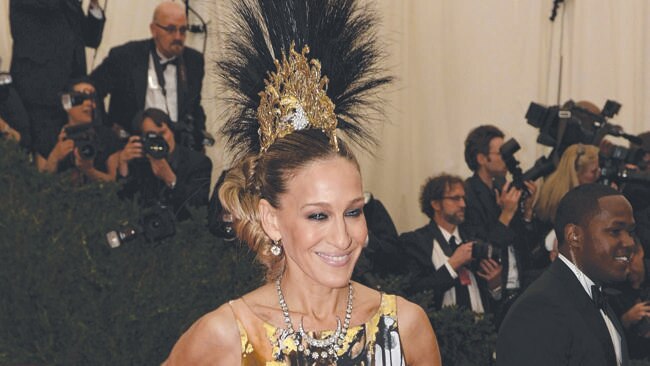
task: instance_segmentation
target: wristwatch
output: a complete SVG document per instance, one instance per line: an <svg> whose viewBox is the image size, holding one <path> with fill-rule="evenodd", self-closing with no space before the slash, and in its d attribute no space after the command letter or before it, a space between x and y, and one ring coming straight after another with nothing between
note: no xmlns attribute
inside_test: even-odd
<svg viewBox="0 0 650 366"><path fill-rule="evenodd" d="M169 184L168 185L168 186L170 189L174 189L177 183L177 179L173 179L175 180L173 181Z"/></svg>

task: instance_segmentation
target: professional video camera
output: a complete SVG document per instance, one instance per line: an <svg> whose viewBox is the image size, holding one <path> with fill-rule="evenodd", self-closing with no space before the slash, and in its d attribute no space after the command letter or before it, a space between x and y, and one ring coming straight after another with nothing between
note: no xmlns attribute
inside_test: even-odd
<svg viewBox="0 0 650 366"><path fill-rule="evenodd" d="M136 225L124 225L121 229L108 232L105 236L109 247L114 249L120 246L124 243L132 240L139 236L143 235L148 242L156 242L175 234L175 217L171 207L158 203L146 211L142 216Z"/></svg>
<svg viewBox="0 0 650 366"><path fill-rule="evenodd" d="M160 135L156 133L151 132L145 133L141 136L141 142L143 147L143 151L147 154L151 156L155 159L162 159L168 157L169 151L169 146L164 138Z"/></svg>
<svg viewBox="0 0 650 366"><path fill-rule="evenodd" d="M579 106L571 100L560 106L547 107L532 101L526 114L526 119L531 126L539 129L540 133L537 140L540 144L555 148L559 157L568 146L578 143L589 144L598 146L604 136L609 135L623 137L636 143L639 139L634 136L626 134L620 126L609 123L607 119L615 115L620 109L621 105L614 101L608 100L603 108L602 114L596 114Z"/></svg>
<svg viewBox="0 0 650 366"><path fill-rule="evenodd" d="M12 82L12 78L10 74L5 72L0 72L0 102L4 102L9 97L10 89Z"/></svg>
<svg viewBox="0 0 650 366"><path fill-rule="evenodd" d="M95 131L92 123L78 125L65 127L66 138L74 141L74 146L78 149L81 159L90 160L96 156L98 148L96 132Z"/></svg>
<svg viewBox="0 0 650 366"><path fill-rule="evenodd" d="M520 167L519 168L520 163L514 156L515 153L520 150L520 146L516 139L511 138L501 146L500 153L505 164L513 179L512 186L523 191L522 201L529 196L530 193L524 183L527 181L534 181L553 172L555 168L554 162L550 159L543 156L536 161L533 167L528 170L524 173Z"/></svg>

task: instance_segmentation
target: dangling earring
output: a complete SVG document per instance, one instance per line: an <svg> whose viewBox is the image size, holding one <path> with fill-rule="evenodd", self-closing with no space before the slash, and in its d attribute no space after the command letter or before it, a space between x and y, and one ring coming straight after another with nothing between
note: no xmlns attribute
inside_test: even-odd
<svg viewBox="0 0 650 366"><path fill-rule="evenodd" d="M282 240L280 239L276 240L278 241L272 240L272 244L270 249L271 253L275 256L280 256L282 253Z"/></svg>

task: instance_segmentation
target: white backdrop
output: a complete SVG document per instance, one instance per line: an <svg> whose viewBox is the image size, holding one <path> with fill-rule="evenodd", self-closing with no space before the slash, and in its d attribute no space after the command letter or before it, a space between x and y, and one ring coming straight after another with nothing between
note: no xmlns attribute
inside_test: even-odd
<svg viewBox="0 0 650 366"><path fill-rule="evenodd" d="M379 31L386 43L387 67L398 80L384 96L388 103L388 122L376 131L382 142L374 157L361 156L365 186L386 205L400 231L410 230L428 221L418 210L419 187L427 176L447 172L467 177L470 173L463 162L463 141L468 131L479 124L492 123L503 129L508 137L515 137L523 147L517 156L526 170L545 150L534 143L538 132L524 121L524 115L531 101L556 105L559 99L590 100L601 107L608 98L619 102L624 106L614 120L632 134L650 130L650 4L644 0L566 0L555 22L549 22L552 0L500 0L486 1L464 0L366 0L375 4L383 19ZM95 66L100 63L110 48L130 40L148 37L148 26L153 8L160 0L109 0L104 38L97 54ZM214 75L213 62L220 53L223 18L231 0L194 0L189 3L209 22L207 77L204 82L203 103L207 113L209 129L215 133L221 124L219 101ZM5 71L9 65L11 42L8 23L8 0L0 0L0 55L4 61L0 68ZM215 166L215 177L227 163L221 143L209 152ZM198 49L203 45L199 35L188 41ZM560 94L558 98L560 54L563 60Z"/></svg>

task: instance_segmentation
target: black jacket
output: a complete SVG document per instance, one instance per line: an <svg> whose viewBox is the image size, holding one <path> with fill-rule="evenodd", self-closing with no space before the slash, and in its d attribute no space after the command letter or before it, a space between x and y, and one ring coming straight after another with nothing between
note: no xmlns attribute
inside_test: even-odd
<svg viewBox="0 0 650 366"><path fill-rule="evenodd" d="M453 251L448 244L438 226L434 221L430 221L428 224L411 232L407 232L400 235L399 240L404 252L408 259L405 263L409 272L413 274L413 281L409 289L409 293L417 293L427 290L433 290L434 296L435 308L440 310L445 292L454 287L458 290L461 286L459 277L453 279L447 267L443 266L436 270L432 261L433 245L434 239L448 257L452 255ZM477 281L482 302L485 312L489 312L493 305L493 301L489 295L487 284L483 279L475 275ZM463 243L472 239L464 228L460 227L459 232ZM476 265L471 269L476 274Z"/></svg>
<svg viewBox="0 0 650 366"><path fill-rule="evenodd" d="M118 124L128 132L133 132L132 121L137 112L144 109L147 89L147 82L150 53L155 46L152 39L133 41L111 49L106 59L92 72L91 77L95 84L100 99L110 94L111 98L106 121L108 125ZM177 66L178 76L185 69L186 83L178 82L178 112L179 120L188 114L193 117L192 125L196 139L201 139L199 132L205 130L205 114L201 104L201 92L204 73L204 59L202 53L185 46L181 59L181 65Z"/></svg>
<svg viewBox="0 0 650 366"><path fill-rule="evenodd" d="M578 365L601 366L616 366L616 358L610 335L601 314L572 271L562 260L557 259L551 265L517 300L507 314L498 333L497 348L497 366L549 366ZM607 312L622 338L622 357L624 366L629 364L627 346L621 324L611 309Z"/></svg>
<svg viewBox="0 0 650 366"><path fill-rule="evenodd" d="M530 249L536 244L530 238L535 229L524 223L519 212L515 215L508 226L498 221L502 210L496 202L496 195L483 182L476 173L465 181L466 205L464 228L476 238L486 241L502 249L501 257L504 268L502 272L503 280L503 289L508 275L508 259L507 250L508 246L513 246L515 250L515 256L517 260L517 267L519 274L520 286L524 288L528 281L524 277Z"/></svg>
<svg viewBox="0 0 650 366"><path fill-rule="evenodd" d="M70 78L86 75L86 62L85 47L97 48L101 41L105 19L98 20L91 15L85 16L78 0L10 0L10 23L13 40L13 49L11 71L15 86L24 104L28 107L34 104L52 106L58 106L60 102L59 95Z"/></svg>

